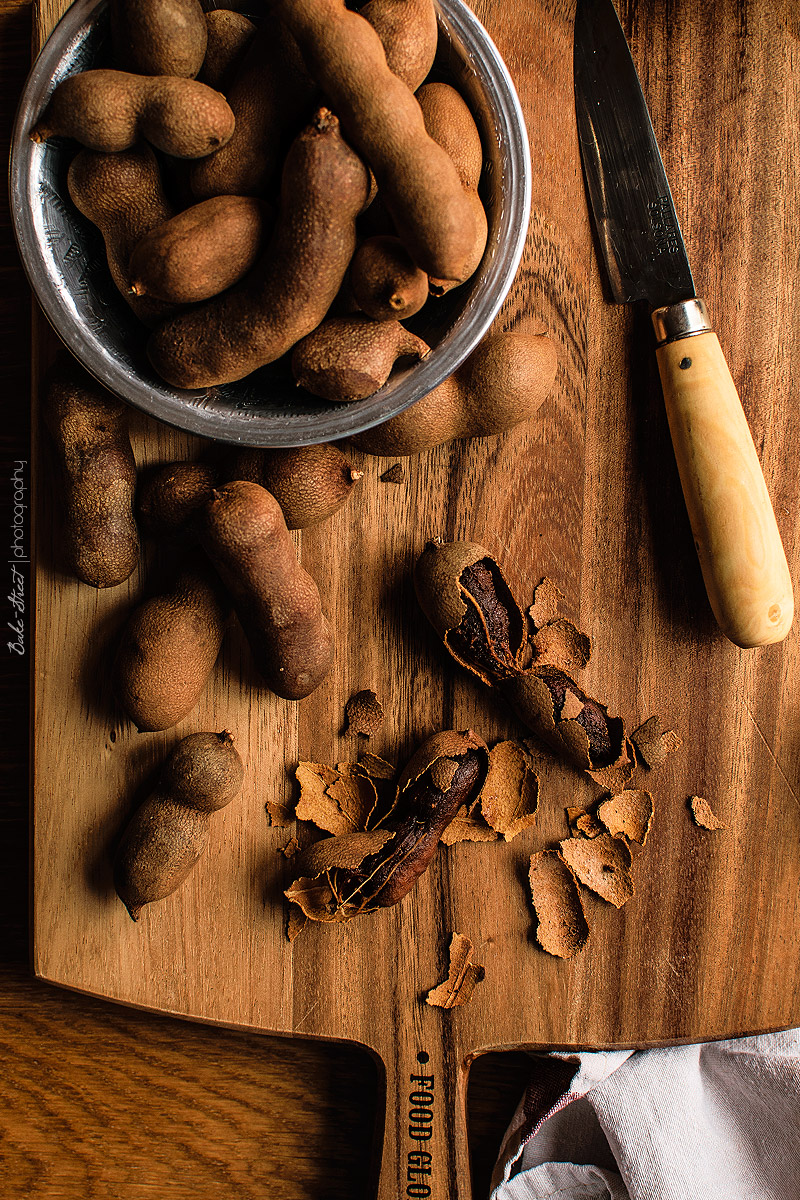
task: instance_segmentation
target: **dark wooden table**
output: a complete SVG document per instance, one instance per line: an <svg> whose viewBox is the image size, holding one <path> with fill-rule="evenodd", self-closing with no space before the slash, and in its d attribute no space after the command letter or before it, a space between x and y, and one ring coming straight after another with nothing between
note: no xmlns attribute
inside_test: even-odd
<svg viewBox="0 0 800 1200"><path fill-rule="evenodd" d="M327 1043L240 1034L137 1012L56 989L33 979L28 966L28 657L6 650L4 638L0 676L0 1033L0 1194L9 1197L183 1198L269 1197L273 1200L354 1200L369 1196L377 1081L369 1055ZM22 459L29 484L30 294L15 249L6 194L0 202L0 369L5 412L1 430L0 521L7 527L13 513L12 472ZM471 1141L476 1198L488 1195L488 1179L500 1139L529 1073L529 1060L521 1054L487 1055L473 1067L470 1085ZM4 159L7 155L16 100L27 72L31 34L30 8L25 0L0 0L0 107ZM3 590L3 622L18 620ZM27 612L23 620L28 646L31 630Z"/></svg>

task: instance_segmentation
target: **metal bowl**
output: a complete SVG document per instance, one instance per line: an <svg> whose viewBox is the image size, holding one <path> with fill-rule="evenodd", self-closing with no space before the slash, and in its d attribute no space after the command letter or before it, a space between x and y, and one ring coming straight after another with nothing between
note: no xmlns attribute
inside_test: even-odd
<svg viewBox="0 0 800 1200"><path fill-rule="evenodd" d="M478 121L485 151L481 190L489 221L488 245L481 266L472 279L440 300L430 301L409 326L433 348L424 361L394 375L374 396L345 406L319 400L297 387L284 360L259 370L240 382L196 392L172 388L156 376L145 354L147 331L138 323L110 279L100 232L71 205L65 179L75 146L63 138L36 145L27 135L57 83L72 74L109 61L107 0L76 0L56 27L33 66L23 93L13 133L11 168L11 206L20 253L33 290L47 318L70 351L106 388L150 415L198 436L250 446L296 446L344 438L383 422L414 403L449 376L479 343L496 315L516 274L526 238L530 205L530 156L524 118L511 77L485 29L461 0L437 0L440 40L434 77L448 79L462 91Z"/></svg>

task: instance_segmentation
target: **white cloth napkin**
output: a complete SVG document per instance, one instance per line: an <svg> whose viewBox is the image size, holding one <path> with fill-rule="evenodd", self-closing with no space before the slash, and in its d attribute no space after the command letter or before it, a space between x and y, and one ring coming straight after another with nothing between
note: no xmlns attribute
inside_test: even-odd
<svg viewBox="0 0 800 1200"><path fill-rule="evenodd" d="M492 1182L491 1200L679 1200L800 1200L800 1029L733 1040L635 1052L559 1053L535 1056L533 1079L505 1136Z"/></svg>

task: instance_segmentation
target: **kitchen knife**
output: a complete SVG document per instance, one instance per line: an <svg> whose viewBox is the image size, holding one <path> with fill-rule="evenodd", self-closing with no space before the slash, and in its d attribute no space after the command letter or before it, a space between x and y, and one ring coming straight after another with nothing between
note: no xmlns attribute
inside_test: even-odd
<svg viewBox="0 0 800 1200"><path fill-rule="evenodd" d="M668 183L637 73L612 0L578 0L574 44L574 81L578 131L585 179L599 242L616 303L648 302L657 339L656 352L673 446L704 581L714 615L727 637L744 648L782 641L794 618L792 585L774 513L744 412L717 338L712 331L704 302L697 295Z"/></svg>

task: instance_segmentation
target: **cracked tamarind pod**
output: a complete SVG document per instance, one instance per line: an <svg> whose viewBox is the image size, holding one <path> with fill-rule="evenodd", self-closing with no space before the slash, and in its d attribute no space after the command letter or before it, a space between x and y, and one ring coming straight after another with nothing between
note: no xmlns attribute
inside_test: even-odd
<svg viewBox="0 0 800 1200"><path fill-rule="evenodd" d="M401 774L393 815L398 823L391 840L383 848L376 862L370 859L362 863L354 879L360 878L358 892L371 908L392 906L403 898L432 862L441 835L461 808L477 798L488 769L488 753L485 744L471 730L464 733L447 732L435 735L420 747Z"/></svg>
<svg viewBox="0 0 800 1200"><path fill-rule="evenodd" d="M525 665L530 649L524 619L497 564L483 547L463 542L430 542L418 560L413 575L419 603L453 657L503 696L521 720L560 755L587 771L618 764L627 760L627 746L622 719L609 716L606 706L585 694L565 672L551 664Z"/></svg>
<svg viewBox="0 0 800 1200"><path fill-rule="evenodd" d="M443 731L430 738L416 751L399 778L395 803L381 827L363 832L346 833L314 844L297 862L297 878L285 894L313 920L343 921L378 908L393 906L405 897L432 861L442 834L463 806L471 804L478 795L488 772L488 751L484 742L472 732Z"/></svg>

